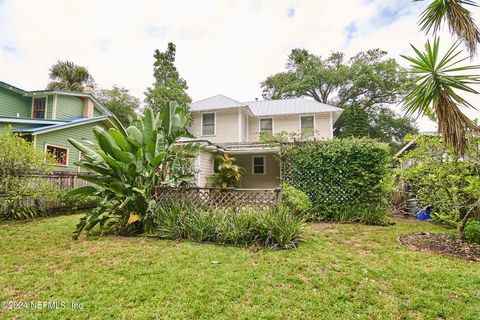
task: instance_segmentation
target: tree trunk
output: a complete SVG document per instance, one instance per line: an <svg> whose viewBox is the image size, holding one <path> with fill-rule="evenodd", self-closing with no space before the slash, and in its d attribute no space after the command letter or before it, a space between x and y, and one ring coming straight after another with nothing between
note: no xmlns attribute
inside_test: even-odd
<svg viewBox="0 0 480 320"><path fill-rule="evenodd" d="M463 221L462 221L458 224L457 231L457 235L459 240L463 242L465 241L465 224L467 224Z"/></svg>

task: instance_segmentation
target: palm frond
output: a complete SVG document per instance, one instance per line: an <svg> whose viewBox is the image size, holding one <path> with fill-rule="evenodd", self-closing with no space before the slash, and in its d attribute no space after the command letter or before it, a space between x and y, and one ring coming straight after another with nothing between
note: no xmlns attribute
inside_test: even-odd
<svg viewBox="0 0 480 320"><path fill-rule="evenodd" d="M458 59L458 43L453 45L442 58L438 59L439 45L439 39L435 39L432 45L428 40L425 46L425 53L412 46L417 56L413 57L401 56L412 63L410 72L418 75L417 86L404 98L404 110L409 115L416 114L436 119L438 123L438 129L447 143L451 145L457 152L463 153L467 144L467 133L472 132L480 133L480 128L461 111L461 107L474 109L473 105L459 95L457 91L461 91L478 94L476 90L469 85L474 84L480 84L480 78L474 74L465 74L466 71L476 70L480 69L479 65L465 66L457 66L466 59Z"/></svg>
<svg viewBox="0 0 480 320"><path fill-rule="evenodd" d="M470 57L472 57L476 55L478 48L478 44L480 41L480 32L469 10L463 7L467 5L472 6L477 6L475 2L470 0L435 0L421 13L419 23L421 30L427 33L431 31L436 35L440 30L443 23L447 23L449 27L450 32L463 42L468 49Z"/></svg>

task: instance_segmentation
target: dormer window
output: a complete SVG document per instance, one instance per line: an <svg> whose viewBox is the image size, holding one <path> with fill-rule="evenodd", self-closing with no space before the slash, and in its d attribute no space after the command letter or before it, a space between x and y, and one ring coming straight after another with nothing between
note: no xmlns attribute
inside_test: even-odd
<svg viewBox="0 0 480 320"><path fill-rule="evenodd" d="M33 108L32 117L35 118L41 119L45 119L46 111L46 98L34 98L33 103Z"/></svg>
<svg viewBox="0 0 480 320"><path fill-rule="evenodd" d="M201 115L202 123L202 136L211 136L215 135L215 113L204 113Z"/></svg>

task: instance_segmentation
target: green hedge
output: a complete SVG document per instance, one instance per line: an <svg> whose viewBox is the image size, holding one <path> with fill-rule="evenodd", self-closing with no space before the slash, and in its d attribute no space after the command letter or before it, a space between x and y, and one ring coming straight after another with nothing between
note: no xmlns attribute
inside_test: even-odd
<svg viewBox="0 0 480 320"><path fill-rule="evenodd" d="M282 176L284 181L308 194L313 204L316 218L320 219L363 222L372 224L381 222L383 215L378 212L385 212L388 201L389 188L391 179L390 159L388 146L371 139L346 138L329 140L301 142L282 145L279 156L282 167ZM364 217L372 214L375 217Z"/></svg>

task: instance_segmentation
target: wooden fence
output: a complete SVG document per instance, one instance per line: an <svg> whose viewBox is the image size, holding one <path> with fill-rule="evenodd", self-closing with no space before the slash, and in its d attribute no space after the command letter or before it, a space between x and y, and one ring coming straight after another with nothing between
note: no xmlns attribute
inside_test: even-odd
<svg viewBox="0 0 480 320"><path fill-rule="evenodd" d="M50 210L75 208L89 208L95 205L86 203L81 205L76 205L72 203L66 203L60 199L47 200L35 198L28 194L20 195L20 199L16 200L12 203L7 204L5 196L0 193L0 215L8 212L13 209L22 208L40 207L47 208ZM42 180L47 184L61 190L68 191L80 187L91 185L91 183L80 178L76 172L53 172L55 173L41 175L33 174L20 176L20 178L33 178Z"/></svg>
<svg viewBox="0 0 480 320"><path fill-rule="evenodd" d="M189 202L195 205L217 208L223 208L227 207L240 208L246 207L255 208L265 208L277 204L281 201L281 193L280 188L272 189L246 189L226 188L222 189L193 187L177 188L158 186L156 189L156 201L159 203L166 201L176 201Z"/></svg>

